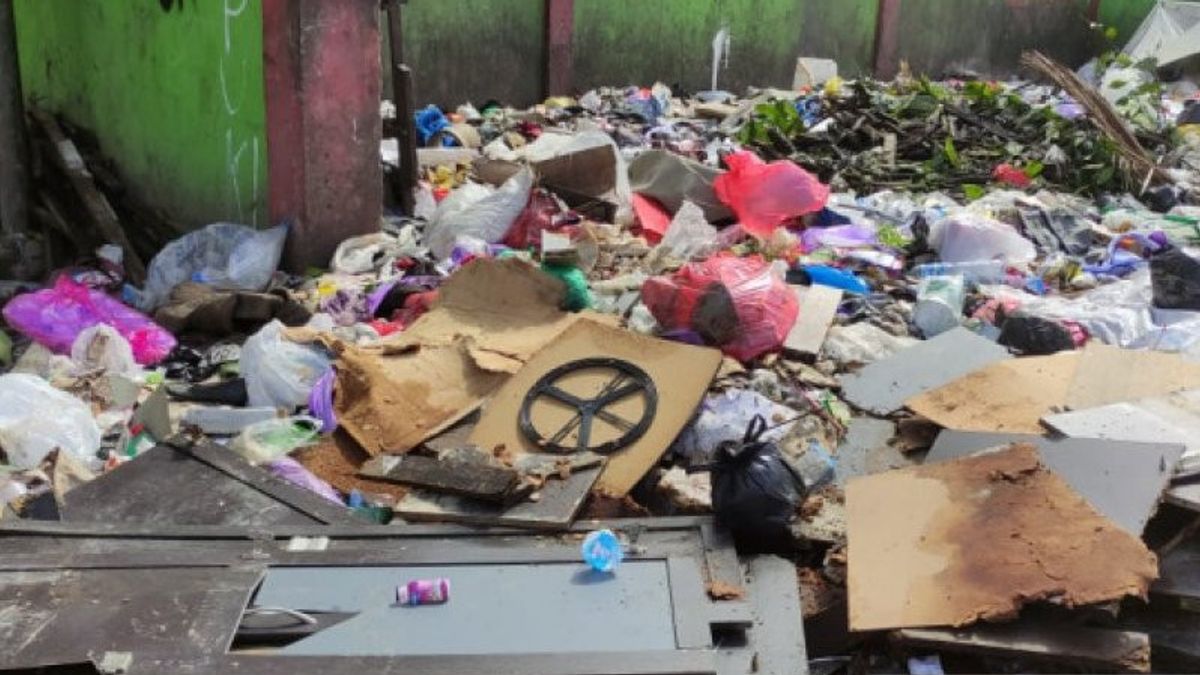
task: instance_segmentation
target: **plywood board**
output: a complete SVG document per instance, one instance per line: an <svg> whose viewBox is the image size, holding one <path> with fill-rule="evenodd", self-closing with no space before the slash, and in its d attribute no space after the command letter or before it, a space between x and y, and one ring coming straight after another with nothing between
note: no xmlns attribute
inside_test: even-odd
<svg viewBox="0 0 1200 675"><path fill-rule="evenodd" d="M1079 410L1120 402L1159 396L1183 390L1200 388L1200 363L1189 361L1176 354L1153 351L1123 349L1093 341L1084 349L1065 402L1068 409Z"/></svg>
<svg viewBox="0 0 1200 675"><path fill-rule="evenodd" d="M533 453L540 450L521 433L518 427L518 414L525 396L539 379L555 367L584 358L609 357L631 362L645 371L657 388L657 409L650 427L642 437L631 445L612 454L595 488L611 496L623 496L653 467L690 419L709 386L721 362L720 351L655 339L588 320L582 320L569 328L510 378L488 404L470 439L473 444L491 452L499 446L510 452ZM583 372L569 384L575 393L596 392L608 381L609 377ZM613 405L611 410L627 419L639 419L645 402L643 396L631 396ZM535 421L549 429L563 427L574 414L563 406L544 411L545 419ZM613 438L620 434L617 429L604 429L595 433L611 432Z"/></svg>
<svg viewBox="0 0 1200 675"><path fill-rule="evenodd" d="M946 385L906 400L905 405L914 412L946 428L959 430L1040 434L1043 430L1039 420L1045 415L1062 408L1079 360L1079 352L1066 352L1048 356L1028 357L995 363L964 376Z"/></svg>
<svg viewBox="0 0 1200 675"><path fill-rule="evenodd" d="M566 480L548 479L539 492L538 501L526 501L507 508L503 505L424 490L411 490L394 508L396 515L410 522L448 522L497 527L513 527L543 529L562 529L571 524L601 472L600 467L575 472Z"/></svg>
<svg viewBox="0 0 1200 675"><path fill-rule="evenodd" d="M957 328L898 352L889 357L869 364L856 373L841 377L844 398L858 408L880 415L889 415L899 410L907 399L940 386L987 365L1012 358L1007 349L964 328Z"/></svg>
<svg viewBox="0 0 1200 675"><path fill-rule="evenodd" d="M800 309L796 322L785 339L784 349L801 354L815 354L819 353L831 324L835 318L843 295L841 290L819 285L811 286L791 286L792 291L796 295Z"/></svg>
<svg viewBox="0 0 1200 675"><path fill-rule="evenodd" d="M506 501L519 481L519 474L511 468L478 462L443 460L410 454L403 457L385 456L374 458L363 465L358 473L363 476L427 489L437 492L502 503Z"/></svg>
<svg viewBox="0 0 1200 675"><path fill-rule="evenodd" d="M1103 517L1060 478L1040 464L1034 445L1015 445L1003 451L853 479L847 486L849 619L851 630L862 631L938 626L964 626L980 620L996 621L1014 618L1024 604L1053 599L1069 607L1116 600L1128 595L1144 597L1157 572L1157 560L1140 539Z"/></svg>
<svg viewBox="0 0 1200 675"><path fill-rule="evenodd" d="M1132 533L1140 535L1149 519L1155 512L1184 448L1181 444L1163 443L1139 443L1088 438L1069 438L1057 439L1027 434L1010 434L945 430L938 437L925 459L926 464L945 461L1016 443L1029 443L1037 446L1042 462L1061 477L1102 514Z"/></svg>

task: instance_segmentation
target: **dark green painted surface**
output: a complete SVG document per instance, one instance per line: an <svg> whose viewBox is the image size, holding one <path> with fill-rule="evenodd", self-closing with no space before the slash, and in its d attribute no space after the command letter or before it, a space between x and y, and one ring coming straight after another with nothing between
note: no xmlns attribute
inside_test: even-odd
<svg viewBox="0 0 1200 675"><path fill-rule="evenodd" d="M266 216L266 164L261 0L174 0L166 12L162 0L15 0L22 77L27 97L95 133L106 155L112 158L131 187L149 203L194 226L219 220L263 224Z"/></svg>
<svg viewBox="0 0 1200 675"><path fill-rule="evenodd" d="M404 9L405 57L414 72L414 84L418 106L432 102L452 109L464 101L480 103L492 98L517 106L526 106L541 100L544 79L544 0L409 0ZM385 67L385 85L390 92L390 73Z"/></svg>
<svg viewBox="0 0 1200 675"><path fill-rule="evenodd" d="M1116 28L1118 33L1116 44L1121 47L1129 40L1153 7L1157 4L1157 0L1102 0L1099 21L1105 25Z"/></svg>
<svg viewBox="0 0 1200 675"><path fill-rule="evenodd" d="M791 86L797 56L836 58L843 73L856 74L870 68L877 6L873 0L575 0L575 84L583 89L601 85L648 85L657 80L691 90L710 88L713 36L724 26L729 26L732 43L728 69L722 69L719 87L738 92L749 86Z"/></svg>
<svg viewBox="0 0 1200 675"><path fill-rule="evenodd" d="M1104 48L1102 36L1088 26L1087 0L904 0L900 24L900 57L907 60L914 71L936 76L957 70L965 70L991 75L1007 75L1017 72L1019 57L1025 49L1038 49L1073 66L1079 66Z"/></svg>

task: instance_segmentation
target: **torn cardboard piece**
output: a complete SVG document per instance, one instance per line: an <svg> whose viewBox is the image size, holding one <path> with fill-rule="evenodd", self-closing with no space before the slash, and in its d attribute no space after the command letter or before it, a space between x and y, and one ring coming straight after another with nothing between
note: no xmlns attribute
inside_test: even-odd
<svg viewBox="0 0 1200 675"><path fill-rule="evenodd" d="M1082 352L1077 370L1069 388L1065 403L1070 410L1080 410L1125 401L1160 396L1179 391L1200 388L1200 364L1186 360L1177 354L1153 351L1129 350L1107 345L1093 340Z"/></svg>
<svg viewBox="0 0 1200 675"><path fill-rule="evenodd" d="M904 403L912 411L946 428L964 431L979 431L1041 434L1044 430L1039 420L1044 416L1063 407L1069 387L1079 362L1079 352L1064 352L1054 355L1014 359L992 364L962 377L939 388L911 398Z"/></svg>
<svg viewBox="0 0 1200 675"><path fill-rule="evenodd" d="M964 626L980 620L997 621L1015 618L1022 606L1035 601L1053 601L1070 608L1120 599L1127 595L1145 598L1151 582L1157 577L1157 558L1139 539L1102 516L1060 478L1041 464L1035 446L1019 443L999 452L853 479L847 487L849 613L851 630L862 631L939 626Z"/></svg>
<svg viewBox="0 0 1200 675"><path fill-rule="evenodd" d="M336 365L338 380L335 392L335 409L341 426L372 456L383 453L402 454L470 414L531 356L566 329L588 315L568 314L559 308L566 292L563 283L520 259L479 259L464 266L441 287L438 305L397 336L371 347L332 345L341 356Z"/></svg>
<svg viewBox="0 0 1200 675"><path fill-rule="evenodd" d="M589 320L581 320L570 327L531 359L518 373L510 378L488 404L470 439L473 444L491 452L501 445L507 451L519 453L538 453L541 449L523 435L518 426L518 414L526 396L536 382L556 367L585 358L607 357L629 362L645 372L657 388L657 406L650 425L642 436L630 445L613 453L596 485L596 490L611 496L623 496L654 466L692 416L716 373L722 359L720 351L651 338ZM561 384L577 395L596 394L607 382L606 374L583 371L575 374ZM564 406L545 406L535 411L534 422L541 428L561 428L571 420L574 411ZM627 419L640 419L645 402L642 396L630 396L613 404L609 410ZM597 434L619 435L619 429L597 429Z"/></svg>

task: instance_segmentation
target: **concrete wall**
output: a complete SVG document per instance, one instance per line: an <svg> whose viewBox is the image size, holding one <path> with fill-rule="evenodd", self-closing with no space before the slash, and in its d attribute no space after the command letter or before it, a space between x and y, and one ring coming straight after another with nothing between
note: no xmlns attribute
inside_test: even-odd
<svg viewBox="0 0 1200 675"><path fill-rule="evenodd" d="M130 186L150 204L163 209L182 222L195 225L221 220L263 225L266 219L267 168L263 77L261 0L15 0L22 77L27 98L97 133L104 153L113 159Z"/></svg>

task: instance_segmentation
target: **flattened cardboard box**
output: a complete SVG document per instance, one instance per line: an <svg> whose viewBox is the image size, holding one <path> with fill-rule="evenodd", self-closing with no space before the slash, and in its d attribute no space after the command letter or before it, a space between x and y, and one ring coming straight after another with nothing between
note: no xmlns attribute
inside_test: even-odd
<svg viewBox="0 0 1200 675"><path fill-rule="evenodd" d="M644 336L583 318L570 327L527 362L524 368L510 378L488 404L470 440L483 449L492 451L502 445L505 451L535 453L541 450L521 433L518 424L519 411L528 392L541 377L558 366L584 358L609 357L627 361L642 369L653 381L657 390L657 410L647 432L632 444L612 454L595 487L595 491L612 496L624 496L657 462L692 416L716 374L722 358L718 350L681 344ZM603 374L579 372L560 382L560 386L578 395L596 394L608 379ZM572 418L573 411L564 407L546 406L534 420L538 428L560 428ZM639 419L644 405L643 396L632 396L612 405L611 411L627 419ZM595 441L607 440L602 434L605 430L614 438L619 432L611 428L594 432Z"/></svg>

